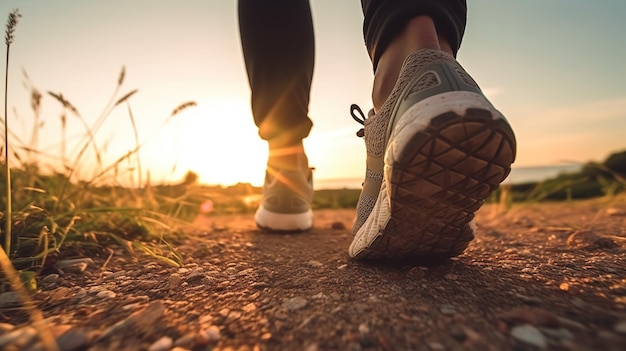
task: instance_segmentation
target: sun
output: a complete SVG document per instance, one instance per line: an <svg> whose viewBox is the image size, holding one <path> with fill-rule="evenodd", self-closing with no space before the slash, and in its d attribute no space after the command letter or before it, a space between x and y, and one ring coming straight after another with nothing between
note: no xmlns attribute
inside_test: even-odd
<svg viewBox="0 0 626 351"><path fill-rule="evenodd" d="M213 185L217 184L230 185L242 182L259 186L263 184L268 153L267 143L259 137L250 111L249 102L243 99L223 99L198 102L198 107L185 111L175 122L151 144L156 144L161 151L160 168L169 168L165 163L170 162L169 170L175 169L171 178L181 179L188 170L198 174L200 183Z"/></svg>

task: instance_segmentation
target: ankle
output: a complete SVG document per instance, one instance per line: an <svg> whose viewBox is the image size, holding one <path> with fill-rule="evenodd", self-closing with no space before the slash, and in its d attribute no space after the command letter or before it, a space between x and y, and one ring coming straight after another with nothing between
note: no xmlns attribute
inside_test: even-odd
<svg viewBox="0 0 626 351"><path fill-rule="evenodd" d="M389 44L379 59L377 68L375 74L372 93L372 98L375 112L379 110L387 99L393 89L401 71L402 65L407 57L412 53L419 50L426 49L439 50L447 52L452 55L452 50L447 40L443 37L438 35L433 21L430 17L424 16L418 16L409 21L406 26Z"/></svg>
<svg viewBox="0 0 626 351"><path fill-rule="evenodd" d="M267 163L268 167L276 170L297 171L305 172L309 169L308 160L302 142L292 145L285 145L277 146L270 143L268 162Z"/></svg>

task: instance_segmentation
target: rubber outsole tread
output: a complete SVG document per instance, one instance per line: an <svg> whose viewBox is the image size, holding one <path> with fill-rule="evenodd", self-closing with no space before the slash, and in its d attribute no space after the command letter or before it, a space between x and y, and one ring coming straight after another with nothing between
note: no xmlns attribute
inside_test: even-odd
<svg viewBox="0 0 626 351"><path fill-rule="evenodd" d="M507 176L514 159L516 144L513 131L503 118L493 119L490 111L470 108L463 116L450 112L434 118L426 130L416 133L409 142L395 164L391 165L390 179L391 217L381 233L367 248L358 255L358 259L412 258L429 259L439 259L457 256L465 250L474 237L470 224L476 211Z"/></svg>

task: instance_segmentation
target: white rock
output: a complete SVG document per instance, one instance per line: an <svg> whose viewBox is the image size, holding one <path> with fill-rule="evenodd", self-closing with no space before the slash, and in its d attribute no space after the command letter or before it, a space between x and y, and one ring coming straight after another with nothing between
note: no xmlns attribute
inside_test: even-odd
<svg viewBox="0 0 626 351"><path fill-rule="evenodd" d="M541 349L545 349L547 346L547 341L543 334L536 328L534 326L526 324L516 326L511 329L511 334L514 338L527 344L532 345Z"/></svg>
<svg viewBox="0 0 626 351"><path fill-rule="evenodd" d="M42 280L42 282L47 283L51 283L56 282L59 278L59 274L53 273L54 274L49 274L45 276Z"/></svg>
<svg viewBox="0 0 626 351"><path fill-rule="evenodd" d="M283 307L287 309L288 310L293 311L298 310L305 307L307 304L307 300L301 297L295 297L285 300L283 303Z"/></svg>
<svg viewBox="0 0 626 351"><path fill-rule="evenodd" d="M96 295L97 298L104 299L115 298L116 294L112 291L108 290L103 290L99 292Z"/></svg>
<svg viewBox="0 0 626 351"><path fill-rule="evenodd" d="M151 345L148 349L148 351L167 351L171 349L173 345L173 341L170 337L164 336L163 336Z"/></svg>

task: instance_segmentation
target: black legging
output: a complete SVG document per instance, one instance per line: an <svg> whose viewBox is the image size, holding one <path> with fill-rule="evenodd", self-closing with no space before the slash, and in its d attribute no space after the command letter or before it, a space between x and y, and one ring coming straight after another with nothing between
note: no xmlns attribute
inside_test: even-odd
<svg viewBox="0 0 626 351"><path fill-rule="evenodd" d="M286 146L298 143L309 134L312 124L308 116L308 110L314 62L314 38L312 18L308 0L239 0L238 8L240 33L245 63L252 94L251 101L253 115L261 138ZM410 19L420 15L426 15L432 18L439 33L447 39L455 55L459 47L465 30L467 9L465 0L361 0L364 17L363 32L366 46L375 71L381 55L393 37L403 29Z"/></svg>

